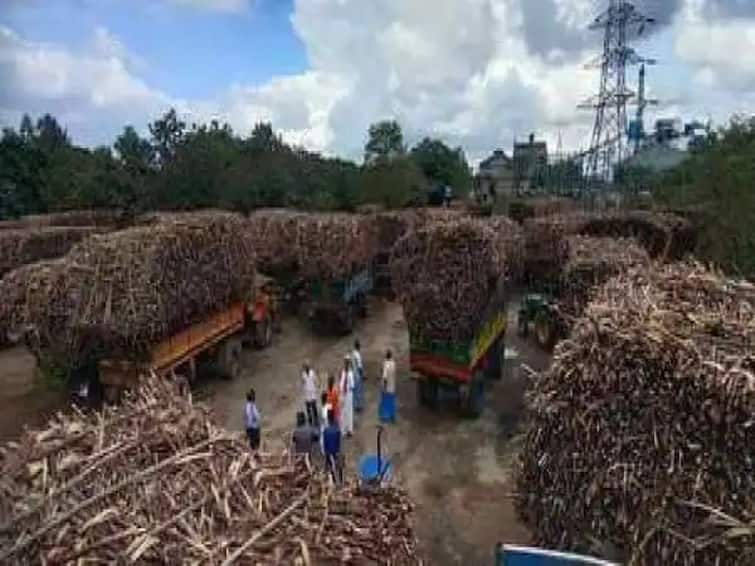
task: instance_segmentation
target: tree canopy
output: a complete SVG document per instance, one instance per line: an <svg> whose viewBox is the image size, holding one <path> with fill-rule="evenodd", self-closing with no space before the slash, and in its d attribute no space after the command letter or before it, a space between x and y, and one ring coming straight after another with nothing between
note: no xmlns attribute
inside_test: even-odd
<svg viewBox="0 0 755 566"><path fill-rule="evenodd" d="M269 123L258 123L247 136L240 135L228 125L213 121L208 124L186 124L172 108L150 124L147 132L140 133L132 125L126 125L110 147L86 148L74 145L63 126L51 115L45 115L35 122L30 116L23 116L18 129L6 128L0 138L0 218L78 208L115 207L137 212L153 209L187 210L205 207L221 207L245 212L260 207L287 206L318 210L353 210L363 203L378 203L389 208L424 201L428 184L439 181L461 187L472 181L461 149L451 150L439 140L419 144L411 154L406 154L401 126L395 121L380 122L370 127L365 148L366 163L361 166L347 160L326 157L285 143Z"/></svg>

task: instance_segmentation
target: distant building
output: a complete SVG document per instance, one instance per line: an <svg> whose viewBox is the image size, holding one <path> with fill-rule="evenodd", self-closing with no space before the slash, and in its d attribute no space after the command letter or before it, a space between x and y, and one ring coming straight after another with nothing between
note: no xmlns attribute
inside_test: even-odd
<svg viewBox="0 0 755 566"><path fill-rule="evenodd" d="M542 175L548 164L547 142L535 140L535 134L530 134L528 142L518 142L514 144L513 158L514 180L514 190L517 192L535 190L542 187L543 183Z"/></svg>
<svg viewBox="0 0 755 566"><path fill-rule="evenodd" d="M513 162L502 149L496 149L493 154L481 162L478 168L478 172L475 178L475 190L478 196L481 200L494 202L498 197L508 195L513 192L514 182L514 175Z"/></svg>

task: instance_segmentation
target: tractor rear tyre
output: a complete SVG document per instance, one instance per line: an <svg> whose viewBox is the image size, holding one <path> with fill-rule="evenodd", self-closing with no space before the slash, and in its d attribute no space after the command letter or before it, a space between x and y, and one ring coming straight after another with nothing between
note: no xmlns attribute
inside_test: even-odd
<svg viewBox="0 0 755 566"><path fill-rule="evenodd" d="M233 337L226 340L220 347L218 352L217 365L222 376L228 379L233 380L239 377L241 373L241 359L242 347L240 338Z"/></svg>

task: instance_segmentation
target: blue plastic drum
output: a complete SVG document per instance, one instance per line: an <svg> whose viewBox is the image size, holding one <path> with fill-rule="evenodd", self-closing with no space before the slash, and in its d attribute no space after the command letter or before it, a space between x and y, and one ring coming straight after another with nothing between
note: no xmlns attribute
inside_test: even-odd
<svg viewBox="0 0 755 566"><path fill-rule="evenodd" d="M382 482L386 483L390 481L392 474L392 465L389 459L385 457L382 458L381 466L382 470L378 470L378 459L376 454L369 454L361 457L359 464L359 477L361 482L366 483L377 482L382 472Z"/></svg>

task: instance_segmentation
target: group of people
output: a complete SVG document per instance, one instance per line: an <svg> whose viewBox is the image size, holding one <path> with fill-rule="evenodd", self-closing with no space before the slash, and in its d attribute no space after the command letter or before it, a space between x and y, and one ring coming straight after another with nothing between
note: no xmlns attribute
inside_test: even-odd
<svg viewBox="0 0 755 566"><path fill-rule="evenodd" d="M352 351L344 357L338 379L332 374L328 377L326 389L320 393L318 406L318 395L319 385L316 371L307 363L303 364L300 378L304 400L304 410L297 413L297 425L292 436L293 451L302 454L311 454L318 443L326 462L332 471L340 470L342 436L351 437L354 432L355 414L364 411L364 383L366 378L360 344L356 339ZM383 359L378 416L382 422L396 422L396 368L392 353L389 349ZM244 416L250 447L258 451L260 442L260 415L257 408L254 390L249 390Z"/></svg>

